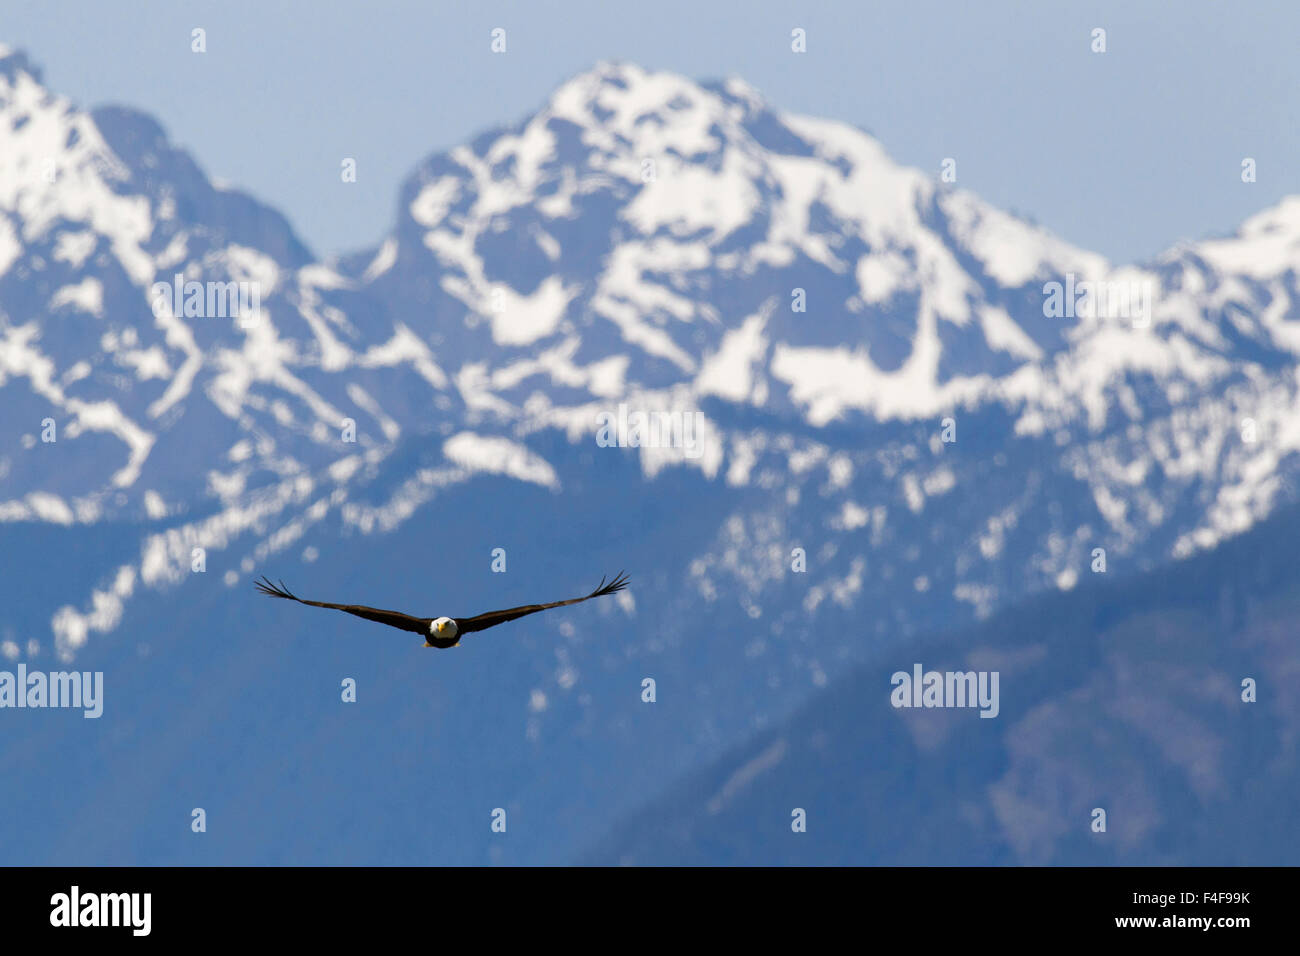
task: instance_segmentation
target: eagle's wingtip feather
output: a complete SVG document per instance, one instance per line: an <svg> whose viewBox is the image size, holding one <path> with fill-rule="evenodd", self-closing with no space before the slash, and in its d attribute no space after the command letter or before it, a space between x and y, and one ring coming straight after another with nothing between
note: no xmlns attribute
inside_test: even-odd
<svg viewBox="0 0 1300 956"><path fill-rule="evenodd" d="M620 571L615 578L607 582L607 578L603 576L600 584L593 593L593 596L609 594L622 590L626 587L628 577L624 571Z"/></svg>
<svg viewBox="0 0 1300 956"><path fill-rule="evenodd" d="M255 581L255 585L259 593L274 597L297 600L295 596L291 593L281 580L278 586L263 575L260 580Z"/></svg>

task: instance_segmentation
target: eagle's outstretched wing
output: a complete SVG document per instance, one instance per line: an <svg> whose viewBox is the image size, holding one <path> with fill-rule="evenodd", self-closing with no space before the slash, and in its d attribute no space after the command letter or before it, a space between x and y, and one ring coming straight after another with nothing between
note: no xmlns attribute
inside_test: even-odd
<svg viewBox="0 0 1300 956"><path fill-rule="evenodd" d="M531 605L484 613L471 618L455 618L459 634L480 631L531 614L548 609L575 604L600 596L613 593L626 587L627 576L621 571L612 582L606 584L603 576L601 583L591 594L581 597L544 604Z"/></svg>
<svg viewBox="0 0 1300 956"><path fill-rule="evenodd" d="M282 582L277 586L264 577L256 585L260 593L277 598L292 600L305 605L340 610L373 621L404 630L422 634L427 638L432 618L419 618L398 612L357 605L348 605L307 600L299 598L291 593Z"/></svg>

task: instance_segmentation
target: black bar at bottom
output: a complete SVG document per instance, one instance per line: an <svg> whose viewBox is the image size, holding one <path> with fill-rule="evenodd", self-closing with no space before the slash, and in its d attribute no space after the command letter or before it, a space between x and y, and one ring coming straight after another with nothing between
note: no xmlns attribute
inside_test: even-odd
<svg viewBox="0 0 1300 956"><path fill-rule="evenodd" d="M537 942L597 933L609 944L610 920L634 937L688 927L692 938L717 932L733 940L764 936L778 927L821 934L839 929L869 940L875 928L920 935L917 942L982 939L1011 941L1104 936L1177 939L1192 935L1229 942L1270 927L1275 933L1285 928L1296 872L1285 868L1142 868L658 869L139 868L0 868L0 916L7 940L31 934L89 942L106 937L235 942L285 934L300 942L374 941L397 933L438 934L476 925L495 941L515 934Z"/></svg>

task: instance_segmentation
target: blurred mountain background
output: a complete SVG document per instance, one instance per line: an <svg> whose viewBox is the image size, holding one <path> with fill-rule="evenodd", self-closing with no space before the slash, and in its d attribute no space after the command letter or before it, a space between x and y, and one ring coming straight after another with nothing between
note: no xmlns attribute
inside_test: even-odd
<svg viewBox="0 0 1300 956"><path fill-rule="evenodd" d="M1295 862L1295 827L1279 795L1294 773L1294 656L1284 639L1297 494L1300 196L1257 212L1232 236L1181 244L1144 266L1119 266L890 158L875 138L842 123L777 111L740 78L703 83L621 62L603 62L552 91L531 116L420 163L403 185L391 234L364 252L319 260L275 209L209 179L150 117L121 106L84 111L46 86L25 53L0 49L0 462L0 666L105 671L105 715L8 710L0 721L0 860L17 863L1036 862L1250 862L1263 832L1269 861ZM453 616L582 593L622 567L633 583L619 598L547 614L434 654L365 621L257 598L252 577L284 578L302 596ZM1002 715L889 709L888 674L932 659L1002 670ZM619 409L704 414L697 448L601 448L597 417ZM1044 284L1069 281L1154 290L1150 315L1046 315ZM156 283L246 283L259 301L236 316L188 315L155 287ZM1087 830L1093 806L1113 807L1108 840ZM810 808L809 833L792 837L787 804ZM1260 681L1259 703L1240 702L1242 678ZM208 811L208 833L189 832L192 808ZM493 809L507 810L507 834L489 831Z"/></svg>

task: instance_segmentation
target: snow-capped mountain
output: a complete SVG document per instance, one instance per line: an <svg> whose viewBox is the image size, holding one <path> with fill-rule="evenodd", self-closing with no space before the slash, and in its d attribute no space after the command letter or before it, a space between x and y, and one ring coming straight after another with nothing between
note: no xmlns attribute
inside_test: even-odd
<svg viewBox="0 0 1300 956"><path fill-rule="evenodd" d="M671 462L733 485L766 484L779 511L810 492L818 501L806 527L834 551L924 516L925 502L975 484L982 468L1017 468L961 449L1005 442L1004 457L1023 446L1073 488L1017 482L1013 496L985 501L946 544L945 568L926 556L894 570L987 609L1015 583L986 577L1009 528L1026 521L1034 499L1084 502L1083 512L1044 522L1024 557L1034 585L1072 581L1094 545L1149 561L1209 544L1267 514L1289 478L1300 433L1295 414L1296 297L1300 198L1257 215L1235 237L1178 247L1149 269L1115 268L922 173L895 165L870 136L842 124L777 113L740 80L701 86L676 76L608 63L561 86L532 118L423 163L403 188L395 232L373 253L317 264L278 214L244 195L213 186L149 119L122 108L83 112L46 90L22 53L4 56L0 165L0 365L8 435L0 469L3 518L82 523L139 516L156 522L135 569L149 585L187 570L191 546L232 546L261 557L270 550L232 542L258 521L286 525L345 501L405 435L446 438L447 476L486 467L554 486L555 466L527 450L526 436L558 427L576 444L594 436L598 414L622 401L641 409L706 410L702 454L641 448L647 478ZM1147 318L1046 314L1044 285L1055 280L1151 290ZM257 286L256 316L186 316L188 293L155 290L191 282ZM759 568L732 570L753 591L789 564L784 546ZM954 417L956 443L937 442L942 417ZM722 552L697 556L696 571L726 563ZM51 419L63 444L37 440ZM341 439L347 419L357 422L355 444ZM119 590L129 570L104 569ZM65 651L85 635L69 623Z"/></svg>
<svg viewBox="0 0 1300 956"><path fill-rule="evenodd" d="M978 615L1043 588L1070 588L1095 569L1119 575L1214 545L1296 498L1300 197L1258 214L1234 236L1181 245L1146 267L1115 266L924 172L897 166L870 135L840 123L780 113L740 80L703 84L625 64L604 64L561 85L530 118L422 163L402 186L394 230L375 250L319 262L274 209L210 181L147 117L119 107L83 111L45 88L23 54L2 51L0 61L0 525L32 542L92 541L111 528L114 545L81 550L70 590L35 594L0 636L5 657L75 656L99 635L174 640L153 628L152 608L244 606L252 574L317 560L312 576L352 583L401 555L451 573L471 559L443 553L448 526L471 552L486 608L497 593L488 555L512 526L533 543L601 533L594 514L623 536L593 543L593 554L635 552L634 590L598 619L633 636L615 652L588 639L563 615L538 626L555 641L551 666L527 665L526 738L541 749L556 726L585 728L591 772L618 764L635 729L605 713L583 674L655 675L694 692L601 813L629 806L656 779L783 714L881 643ZM600 421L621 410L702 415L694 447L603 447ZM594 569L555 569L537 555L528 579L570 589Z"/></svg>

